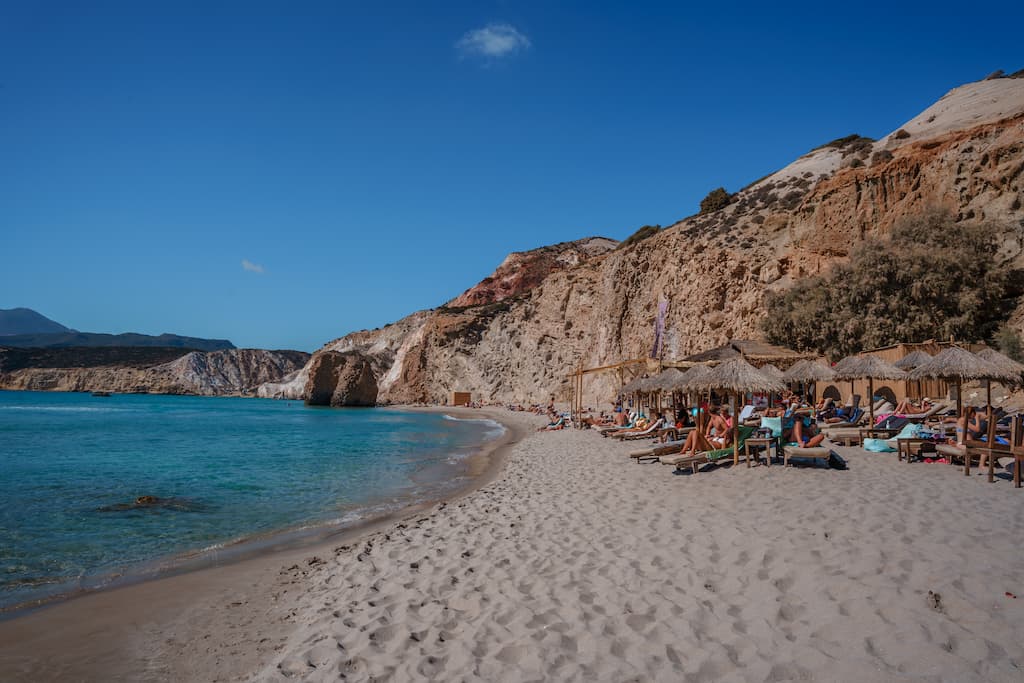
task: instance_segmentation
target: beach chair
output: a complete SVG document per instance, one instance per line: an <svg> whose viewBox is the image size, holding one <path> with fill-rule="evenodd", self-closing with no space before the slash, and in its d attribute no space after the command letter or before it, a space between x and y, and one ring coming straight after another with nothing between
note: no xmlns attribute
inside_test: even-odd
<svg viewBox="0 0 1024 683"><path fill-rule="evenodd" d="M928 411L921 413L903 415L909 422L922 423L926 421L941 412L948 409L948 404L944 401L937 401L932 404Z"/></svg>
<svg viewBox="0 0 1024 683"><path fill-rule="evenodd" d="M647 427L647 428L637 432L632 432L612 434L613 438L621 440L628 440L644 438L650 436L655 432L663 428L665 424L664 418L660 418Z"/></svg>
<svg viewBox="0 0 1024 683"><path fill-rule="evenodd" d="M784 457L783 458L783 466L789 466L791 458L816 460L820 459L824 460L827 466L834 445L827 439L819 445L812 447L804 447L794 444L787 444L783 446Z"/></svg>
<svg viewBox="0 0 1024 683"><path fill-rule="evenodd" d="M836 423L827 423L820 426L823 431L833 429L858 428L866 423L869 416L867 412L860 408L856 408L848 420Z"/></svg>
<svg viewBox="0 0 1024 683"><path fill-rule="evenodd" d="M663 456L659 459L662 464L675 465L677 472L690 468L695 475L701 465L718 462L726 458L731 458L735 449L731 443L728 447L711 451L701 452L691 456L680 454L669 456ZM740 426L738 430L737 448L742 451L746 440L757 430L753 427Z"/></svg>
<svg viewBox="0 0 1024 683"><path fill-rule="evenodd" d="M693 426L677 430L681 438L677 440L653 445L646 448L638 449L629 452L629 457L633 459L638 463L643 459L657 460L662 456L666 455L677 454L684 445L687 436L694 428Z"/></svg>

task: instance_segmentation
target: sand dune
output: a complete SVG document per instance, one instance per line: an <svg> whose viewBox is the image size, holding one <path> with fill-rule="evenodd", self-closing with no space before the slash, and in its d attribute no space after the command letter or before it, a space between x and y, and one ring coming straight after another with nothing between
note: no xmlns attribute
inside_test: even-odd
<svg viewBox="0 0 1024 683"><path fill-rule="evenodd" d="M592 432L529 433L513 448L501 476L479 490L352 541L304 552L299 562L263 559L273 570L211 593L199 593L175 614L143 623L121 654L122 671L141 679L576 681L1020 681L1024 675L1024 559L1024 491L943 465L897 463L894 456L844 449L850 471L764 467L678 475L660 464L638 465L625 455L635 444L612 443Z"/></svg>

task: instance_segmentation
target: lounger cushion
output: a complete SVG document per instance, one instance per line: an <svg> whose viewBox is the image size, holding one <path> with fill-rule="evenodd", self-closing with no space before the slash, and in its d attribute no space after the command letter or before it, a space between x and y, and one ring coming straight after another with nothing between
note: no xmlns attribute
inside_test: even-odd
<svg viewBox="0 0 1024 683"><path fill-rule="evenodd" d="M785 453L790 457L821 458L827 458L830 452L829 448L823 446L809 447L799 447L795 445L786 444L784 448Z"/></svg>
<svg viewBox="0 0 1024 683"><path fill-rule="evenodd" d="M960 447L947 444L938 444L936 447L936 452L941 455L949 457L963 457L967 451Z"/></svg>

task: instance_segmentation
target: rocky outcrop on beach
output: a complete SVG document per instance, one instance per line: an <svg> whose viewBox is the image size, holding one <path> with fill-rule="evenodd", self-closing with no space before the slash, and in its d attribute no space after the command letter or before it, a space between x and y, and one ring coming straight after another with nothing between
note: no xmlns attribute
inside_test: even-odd
<svg viewBox="0 0 1024 683"><path fill-rule="evenodd" d="M334 407L372 406L376 404L378 392L377 382L370 359L358 352L345 352L329 351L315 355L311 362L304 394L308 405L328 405Z"/></svg>
<svg viewBox="0 0 1024 683"><path fill-rule="evenodd" d="M0 349L0 389L56 391L107 391L121 393L189 394L210 396L231 395L255 395L258 387L299 371L309 359L309 354L297 351L270 351L258 349L236 349L206 352L169 348L104 347L81 349Z"/></svg>
<svg viewBox="0 0 1024 683"><path fill-rule="evenodd" d="M1024 266L1024 78L999 78L957 87L918 116L876 141L856 136L839 139L807 153L789 165L735 193L725 207L686 218L644 240L613 250L611 240L583 240L601 246L573 263L558 260L560 255L585 252L584 246L571 243L510 256L492 275L447 305L413 314L380 330L356 332L329 343L313 357L332 351L359 352L375 369L381 402L445 401L450 390L471 391L479 401L546 401L550 395L567 396L570 374L578 367L590 368L650 356L659 301L668 301L662 357L673 359L738 338L759 339L765 294L831 268L863 240L883 235L899 220L939 206L963 221L993 221L1004 228L1005 238L1000 258L1012 269ZM619 381L615 373L596 373L586 378L585 391L596 399L610 397ZM1024 309L1011 318L1024 328ZM288 391L305 390L291 382Z"/></svg>

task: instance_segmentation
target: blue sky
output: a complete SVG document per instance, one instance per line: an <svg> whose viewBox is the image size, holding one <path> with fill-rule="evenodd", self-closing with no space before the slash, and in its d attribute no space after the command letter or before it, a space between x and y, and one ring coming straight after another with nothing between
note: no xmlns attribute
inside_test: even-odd
<svg viewBox="0 0 1024 683"><path fill-rule="evenodd" d="M182 334L230 339L240 346L311 349L352 330L380 326L421 308L438 306L489 274L508 252L593 235L622 239L645 223L667 224L695 212L702 196L719 185L733 191L825 141L854 132L877 138L918 113L951 88L1000 69L1024 69L1019 33L1024 17L1021 3L990 3L975 13L961 5L712 3L492 2L237 2L27 2L0 5L0 309L25 305L80 331Z"/></svg>

